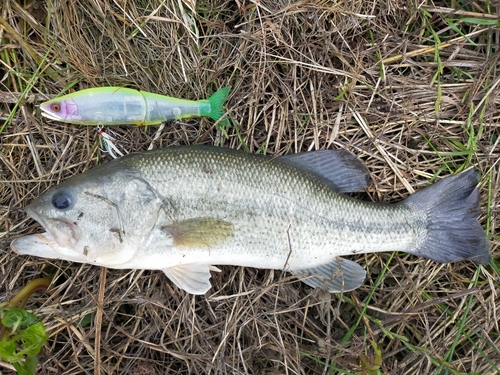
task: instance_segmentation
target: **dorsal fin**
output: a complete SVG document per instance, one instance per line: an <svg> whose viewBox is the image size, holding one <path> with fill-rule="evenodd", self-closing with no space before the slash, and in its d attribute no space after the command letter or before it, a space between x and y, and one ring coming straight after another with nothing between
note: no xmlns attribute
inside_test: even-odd
<svg viewBox="0 0 500 375"><path fill-rule="evenodd" d="M319 175L330 182L331 187L336 191L342 193L358 191L366 189L370 182L370 175L368 170L364 164L355 156L346 150L321 150L281 156L275 160L300 168Z"/></svg>

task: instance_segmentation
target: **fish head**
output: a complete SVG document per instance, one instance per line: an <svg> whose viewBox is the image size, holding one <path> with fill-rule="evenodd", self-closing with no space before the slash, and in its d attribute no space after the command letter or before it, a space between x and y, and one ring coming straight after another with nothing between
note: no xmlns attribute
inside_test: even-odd
<svg viewBox="0 0 500 375"><path fill-rule="evenodd" d="M62 97L53 99L40 104L41 114L45 117L53 120L65 122L77 122L81 120L78 104L72 99L71 94Z"/></svg>
<svg viewBox="0 0 500 375"><path fill-rule="evenodd" d="M86 263L117 268L126 268L126 263L133 258L152 232L162 208L162 202L148 183L134 172L124 171L115 172L110 168L97 167L97 171L93 170L74 177L55 188L45 193L26 207L25 211L45 229L44 233L27 236L14 240L10 247L19 254Z"/></svg>

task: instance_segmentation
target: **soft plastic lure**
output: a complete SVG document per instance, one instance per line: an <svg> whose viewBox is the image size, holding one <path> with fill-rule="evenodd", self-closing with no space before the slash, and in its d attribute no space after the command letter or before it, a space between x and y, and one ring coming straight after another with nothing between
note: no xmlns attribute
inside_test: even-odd
<svg viewBox="0 0 500 375"><path fill-rule="evenodd" d="M195 101L175 98L133 89L117 87L105 87L86 89L50 100L39 105L43 116L50 119L68 123L86 125L117 125L121 124L150 125L193 116L206 116L216 121L224 115L224 110L222 106L228 95L230 90L229 86L221 89L207 99ZM221 124L228 125L227 119L222 119Z"/></svg>

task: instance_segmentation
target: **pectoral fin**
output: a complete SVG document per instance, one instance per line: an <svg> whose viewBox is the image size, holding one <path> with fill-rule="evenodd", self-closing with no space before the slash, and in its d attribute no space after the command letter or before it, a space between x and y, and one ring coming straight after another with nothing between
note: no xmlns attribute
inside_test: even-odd
<svg viewBox="0 0 500 375"><path fill-rule="evenodd" d="M220 244L229 238L233 235L233 227L231 223L221 220L213 218L195 218L177 222L161 228L172 238L174 246L185 247L212 247Z"/></svg>
<svg viewBox="0 0 500 375"><path fill-rule="evenodd" d="M210 271L215 271L220 272L220 270L216 267L203 264L186 264L168 268L163 270L168 278L178 287L192 294L199 295L203 295L211 288L211 284L209 280L211 276Z"/></svg>
<svg viewBox="0 0 500 375"><path fill-rule="evenodd" d="M331 293L351 291L358 288L363 282L366 276L365 270L357 263L342 258L338 258L330 263L307 269L296 270L290 271L294 274L300 275L299 278L308 285L314 288L322 288L327 290Z"/></svg>

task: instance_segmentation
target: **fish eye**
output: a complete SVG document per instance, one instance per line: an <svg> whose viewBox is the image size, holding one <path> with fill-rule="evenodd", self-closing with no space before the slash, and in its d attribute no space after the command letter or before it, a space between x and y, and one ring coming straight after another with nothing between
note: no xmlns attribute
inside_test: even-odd
<svg viewBox="0 0 500 375"><path fill-rule="evenodd" d="M57 112L58 112L62 109L61 108L60 104L56 103L51 104L51 107L50 107L52 111Z"/></svg>
<svg viewBox="0 0 500 375"><path fill-rule="evenodd" d="M69 191L64 189L55 192L52 197L52 203L55 208L59 210L66 210L70 208L74 205L74 199L73 194Z"/></svg>

